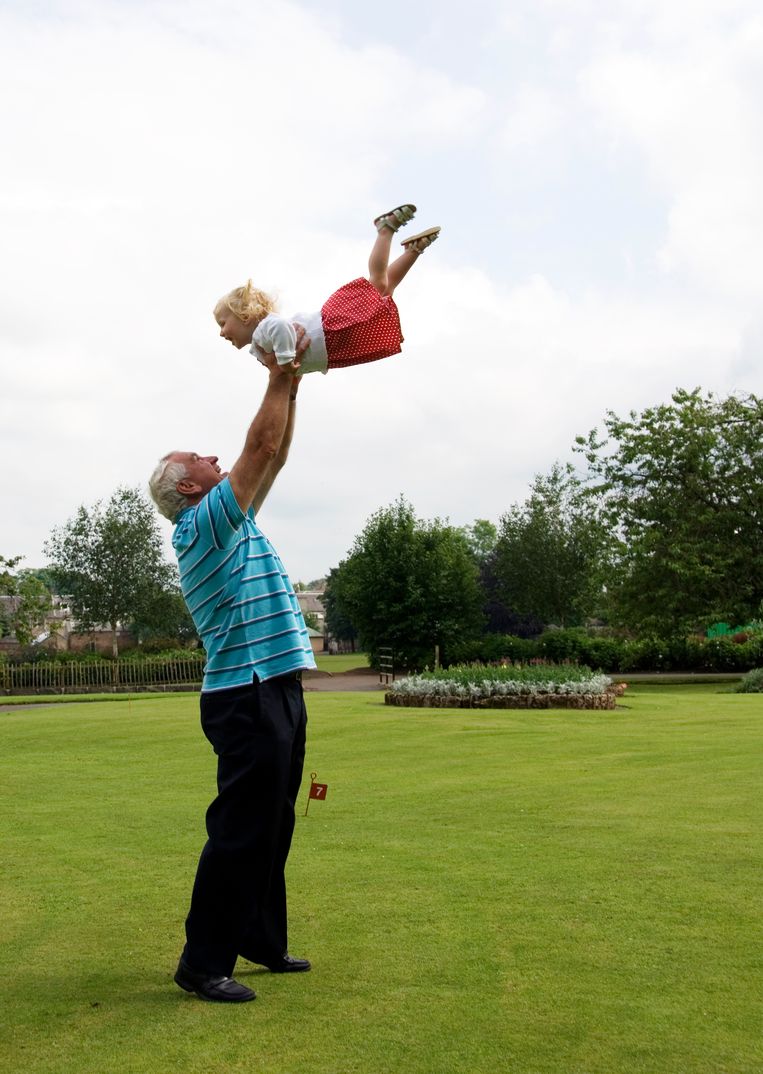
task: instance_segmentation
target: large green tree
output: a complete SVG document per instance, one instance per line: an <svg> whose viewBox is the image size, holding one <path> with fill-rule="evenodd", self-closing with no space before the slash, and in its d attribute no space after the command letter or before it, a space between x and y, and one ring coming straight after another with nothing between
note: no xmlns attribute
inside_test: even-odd
<svg viewBox="0 0 763 1074"><path fill-rule="evenodd" d="M594 504L587 502L581 484L570 467L556 463L548 475L537 475L524 503L514 505L500 518L497 542L490 566L497 594L506 606L521 616L546 624L565 626L578 625L601 608L605 567L609 559L610 535Z"/></svg>
<svg viewBox="0 0 763 1074"><path fill-rule="evenodd" d="M412 507L401 497L392 505L373 514L357 539L347 559L331 574L328 585L330 614L341 614L356 628L362 648L368 652L372 664L377 664L380 647L391 646L397 666L420 667L434 660L435 646L446 647L480 631L482 598L476 565L462 532L441 520L418 520Z"/></svg>
<svg viewBox="0 0 763 1074"><path fill-rule="evenodd" d="M0 557L0 595L11 598L0 607L0 635L14 635L21 646L28 645L41 630L52 607L51 593L42 580L32 571L19 570L18 565L23 557Z"/></svg>
<svg viewBox="0 0 763 1074"><path fill-rule="evenodd" d="M163 559L162 540L155 511L138 489L122 487L116 490L107 503L100 501L89 507L83 505L66 524L53 530L45 547L59 591L68 597L74 615L83 630L88 630L99 624L107 624L112 632L112 652L118 656L117 626L135 621L156 623L156 604L164 601L175 583L173 568Z"/></svg>
<svg viewBox="0 0 763 1074"><path fill-rule="evenodd" d="M620 540L618 568L610 586L613 611L619 622L632 629L680 634L718 620L741 623L759 614L763 592L763 401L750 393L723 398L697 390L678 389L667 404L650 407L622 418L609 411L604 422L604 435L596 430L577 440L577 448L588 461L592 493Z"/></svg>

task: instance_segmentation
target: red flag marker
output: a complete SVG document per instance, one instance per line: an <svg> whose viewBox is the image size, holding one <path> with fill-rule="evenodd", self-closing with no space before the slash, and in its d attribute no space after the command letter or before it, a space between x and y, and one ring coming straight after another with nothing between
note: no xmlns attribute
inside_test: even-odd
<svg viewBox="0 0 763 1074"><path fill-rule="evenodd" d="M311 781L304 815L307 816L310 800L314 799L321 800L325 800L328 788L327 784L315 782L317 772L311 772Z"/></svg>

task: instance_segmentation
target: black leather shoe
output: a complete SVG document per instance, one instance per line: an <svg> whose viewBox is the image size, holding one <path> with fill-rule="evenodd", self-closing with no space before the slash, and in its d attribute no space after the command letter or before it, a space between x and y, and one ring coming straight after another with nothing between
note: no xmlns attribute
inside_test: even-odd
<svg viewBox="0 0 763 1074"><path fill-rule="evenodd" d="M181 959L174 977L175 982L183 989L207 1001L238 1003L250 1001L256 999L256 992L240 984L232 978L201 973L191 970Z"/></svg>
<svg viewBox="0 0 763 1074"><path fill-rule="evenodd" d="M264 965L267 969L274 973L305 972L311 970L311 964L309 960L297 958L285 953L282 957L267 961L245 955L243 957L260 965Z"/></svg>

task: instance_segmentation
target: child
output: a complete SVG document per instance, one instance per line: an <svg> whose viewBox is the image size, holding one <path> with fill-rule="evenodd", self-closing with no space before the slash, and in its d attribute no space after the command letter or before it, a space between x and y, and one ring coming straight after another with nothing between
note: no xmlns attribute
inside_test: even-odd
<svg viewBox="0 0 763 1074"><path fill-rule="evenodd" d="M331 295L320 311L307 314L297 313L290 322L274 314L275 302L271 297L253 286L251 281L220 299L213 312L221 335L239 349L251 343L251 353L257 354L257 349L275 354L279 365L290 367L294 373L302 374L369 362L399 353L403 341L397 307L392 297L395 289L424 250L438 238L440 227L431 227L403 241L404 253L389 265L392 235L413 218L417 207L406 203L376 218L377 237L369 259L369 279L358 278ZM296 335L292 321L303 326L311 341L300 362L295 362Z"/></svg>

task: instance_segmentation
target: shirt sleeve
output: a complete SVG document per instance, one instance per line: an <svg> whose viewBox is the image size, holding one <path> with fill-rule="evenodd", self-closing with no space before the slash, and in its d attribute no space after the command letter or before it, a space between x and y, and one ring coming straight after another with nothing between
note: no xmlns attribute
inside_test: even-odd
<svg viewBox="0 0 763 1074"><path fill-rule="evenodd" d="M291 323L283 318L270 314L260 322L254 332L251 353L257 354L254 343L269 353L275 353L278 364L286 364L294 359L296 352L296 331Z"/></svg>

